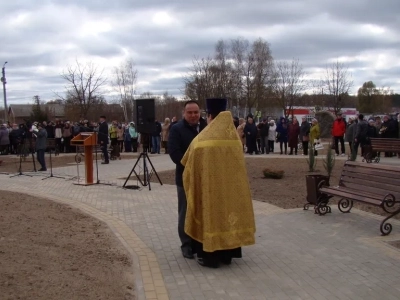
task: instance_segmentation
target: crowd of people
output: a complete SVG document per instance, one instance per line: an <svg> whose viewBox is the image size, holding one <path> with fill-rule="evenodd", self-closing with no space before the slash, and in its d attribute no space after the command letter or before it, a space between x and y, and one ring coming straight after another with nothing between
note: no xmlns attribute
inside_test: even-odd
<svg viewBox="0 0 400 300"><path fill-rule="evenodd" d="M279 150L281 155L298 155L299 145L303 150L303 155L308 155L310 144L314 145L321 139L321 130L318 120L314 118L310 124L304 116L300 124L296 117L289 119L281 117L276 124L274 118L265 118L256 125L253 115L249 114L246 119L234 117L234 123L243 146L243 150L248 154L265 154L274 153L275 142L279 144ZM379 117L370 117L367 121L361 113L355 118L349 118L347 123L340 113L338 113L333 123L331 131L332 140L331 144L337 156L344 156L353 152L358 153L358 148L369 145L370 138L400 138L400 114L397 115L397 120L393 119L389 116ZM390 153L384 155L390 157L396 154ZM349 146L348 151L346 151L346 141ZM314 151L315 155L318 155L318 151Z"/></svg>

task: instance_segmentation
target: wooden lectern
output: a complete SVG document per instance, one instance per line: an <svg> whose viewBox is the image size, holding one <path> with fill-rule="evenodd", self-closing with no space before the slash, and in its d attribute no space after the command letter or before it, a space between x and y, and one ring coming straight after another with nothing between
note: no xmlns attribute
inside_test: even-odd
<svg viewBox="0 0 400 300"><path fill-rule="evenodd" d="M84 150L85 164L85 183L82 183L82 185L90 185L95 184L93 181L93 147L97 145L97 133L93 132L82 132L72 139L70 143L72 145L79 146L83 146Z"/></svg>

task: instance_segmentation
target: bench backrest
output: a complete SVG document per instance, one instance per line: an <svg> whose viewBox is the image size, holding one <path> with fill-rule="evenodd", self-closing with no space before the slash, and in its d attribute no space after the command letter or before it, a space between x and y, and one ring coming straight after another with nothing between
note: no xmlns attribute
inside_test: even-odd
<svg viewBox="0 0 400 300"><path fill-rule="evenodd" d="M360 191L360 193L364 192L368 193L368 192L380 195L383 197L390 193L394 195L396 199L400 199L400 167L396 166L383 165L381 164L377 165L353 162L351 161L347 161L344 166L340 180L339 185L345 187Z"/></svg>
<svg viewBox="0 0 400 300"><path fill-rule="evenodd" d="M400 150L400 139L377 138L376 138L371 138L370 140L372 149L375 151L380 151L378 150L386 151L384 150L388 151L390 150L394 152L399 152Z"/></svg>

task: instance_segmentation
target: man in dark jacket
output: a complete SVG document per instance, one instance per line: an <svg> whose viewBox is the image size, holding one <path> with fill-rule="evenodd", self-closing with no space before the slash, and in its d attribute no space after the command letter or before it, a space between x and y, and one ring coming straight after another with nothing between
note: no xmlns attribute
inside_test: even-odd
<svg viewBox="0 0 400 300"><path fill-rule="evenodd" d="M358 119L354 141L354 147L353 152L354 150L356 155L358 152L358 148L361 144L361 147L365 145L367 141L368 128L368 124L367 121L364 120L364 116L361 114L359 114Z"/></svg>
<svg viewBox="0 0 400 300"><path fill-rule="evenodd" d="M178 233L182 244L181 249L182 253L185 258L194 259L192 248L192 239L184 232L187 204L186 195L183 186L183 181L182 177L184 169L181 161L192 140L196 137L198 133L204 129L206 125L206 121L200 117L200 110L198 102L194 101L187 101L184 106L184 112L183 119L178 122L170 128L168 143L169 154L172 160L176 165L176 180L178 199Z"/></svg>
<svg viewBox="0 0 400 300"><path fill-rule="evenodd" d="M156 120L155 121L155 129L152 135L152 141L151 139L152 145L152 154L156 154L154 153L160 154L160 150L161 134L162 128L161 123Z"/></svg>
<svg viewBox="0 0 400 300"><path fill-rule="evenodd" d="M37 159L41 166L41 169L37 170L39 171L47 171L45 159L45 151L47 147L47 132L43 125L43 124L38 123L37 128L33 125L31 131L36 137L36 141L35 145L37 154Z"/></svg>
<svg viewBox="0 0 400 300"><path fill-rule="evenodd" d="M109 157L107 149L108 145L108 138L109 134L108 129L108 125L106 121L106 117L104 116L100 116L99 128L98 133L98 143L101 147L104 157L104 162L103 160L102 164L109 164Z"/></svg>

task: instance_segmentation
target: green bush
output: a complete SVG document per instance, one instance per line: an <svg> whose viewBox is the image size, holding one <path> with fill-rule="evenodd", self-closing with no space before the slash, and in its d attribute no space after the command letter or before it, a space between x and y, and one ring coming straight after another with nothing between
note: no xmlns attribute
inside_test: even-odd
<svg viewBox="0 0 400 300"><path fill-rule="evenodd" d="M265 178L278 179L282 179L284 175L284 171L280 170L272 170L267 168L263 170L263 173Z"/></svg>
<svg viewBox="0 0 400 300"><path fill-rule="evenodd" d="M309 172L313 172L315 171L316 163L317 165L317 160L315 156L314 150L314 146L310 141L309 143L309 147L307 163L308 164Z"/></svg>

